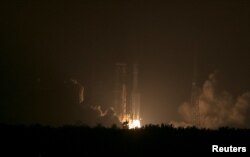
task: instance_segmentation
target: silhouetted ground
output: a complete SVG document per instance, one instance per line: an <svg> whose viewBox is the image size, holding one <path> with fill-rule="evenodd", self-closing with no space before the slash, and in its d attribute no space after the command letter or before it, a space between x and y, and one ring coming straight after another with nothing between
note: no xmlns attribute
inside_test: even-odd
<svg viewBox="0 0 250 157"><path fill-rule="evenodd" d="M130 130L124 129L119 129L115 127L109 128L104 128L100 126L93 128L85 126L67 126L55 128L37 125L29 126L14 126L1 124L0 127L0 136L1 152L0 156L11 156L15 155L22 156L105 156L141 155L148 156L162 155L166 156L181 155L205 155L209 154L212 155L212 145L215 144L221 146L242 146L247 147L247 153L235 153L229 155L247 155L250 150L250 130L246 129L221 128L217 130L211 130L191 128L174 128L168 125L163 125L159 126L155 125L150 125L146 126L141 129ZM220 154L221 155L228 155L226 154Z"/></svg>

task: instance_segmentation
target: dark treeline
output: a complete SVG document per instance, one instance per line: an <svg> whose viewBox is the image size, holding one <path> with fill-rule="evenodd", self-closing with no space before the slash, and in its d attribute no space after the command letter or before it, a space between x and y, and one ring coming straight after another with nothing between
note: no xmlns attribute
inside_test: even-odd
<svg viewBox="0 0 250 157"><path fill-rule="evenodd" d="M250 129L220 128L216 130L198 129L194 127L184 128L174 128L170 125L147 125L139 129L134 129L130 130L126 129L121 129L114 125L110 128L106 128L99 125L93 128L86 126L73 126L53 127L37 125L26 126L22 125L18 126L0 124L0 132L1 156L11 156L15 155L28 156L78 156L91 155L113 156L136 155L148 155L152 156L159 155L169 156L185 154L203 155L200 153L211 153L212 149L212 145L217 145L227 147L231 146L243 147L241 146L247 147L247 153L236 154L238 155L247 155L249 151Z"/></svg>

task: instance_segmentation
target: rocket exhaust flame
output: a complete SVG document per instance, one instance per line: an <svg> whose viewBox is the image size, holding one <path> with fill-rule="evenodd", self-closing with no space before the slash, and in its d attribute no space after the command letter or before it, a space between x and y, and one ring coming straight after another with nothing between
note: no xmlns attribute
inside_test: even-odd
<svg viewBox="0 0 250 157"><path fill-rule="evenodd" d="M120 117L120 121L121 121L123 125L124 123L124 128L131 129L141 128L141 123L140 119L133 119L131 115L127 114L125 115L124 115Z"/></svg>
<svg viewBox="0 0 250 157"><path fill-rule="evenodd" d="M129 129L141 128L139 127L141 127L140 120L136 119L134 120L133 120L127 125L129 125Z"/></svg>

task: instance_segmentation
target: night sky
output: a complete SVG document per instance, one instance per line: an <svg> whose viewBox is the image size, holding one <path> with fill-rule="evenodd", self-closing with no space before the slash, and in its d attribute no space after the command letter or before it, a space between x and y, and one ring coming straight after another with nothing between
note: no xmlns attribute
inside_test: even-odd
<svg viewBox="0 0 250 157"><path fill-rule="evenodd" d="M219 88L226 91L232 95L232 99L236 99L240 95L250 91L250 53L250 2L246 0L201 1L160 1L154 0L150 1L144 0L118 1L88 0L80 2L72 1L43 1L19 0L15 1L5 1L0 3L0 55L1 83L0 122L9 123L39 123L52 124L55 119L64 124L68 118L76 116L77 109L63 105L67 99L56 93L71 79L77 80L85 87L85 103L101 105L104 109L110 107L113 101L112 97L115 63L120 62L125 62L129 64L138 63L139 67L139 86L141 94L141 111L142 123L163 123L182 120L177 109L182 103L190 101L193 74L194 54L196 54L197 75L196 79L198 84L201 88L211 73L218 71L219 75L218 82ZM58 112L64 113L60 116L56 116Z"/></svg>

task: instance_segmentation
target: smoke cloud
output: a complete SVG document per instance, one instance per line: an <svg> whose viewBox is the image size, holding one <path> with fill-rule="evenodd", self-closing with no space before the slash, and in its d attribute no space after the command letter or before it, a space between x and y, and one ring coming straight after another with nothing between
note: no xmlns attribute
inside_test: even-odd
<svg viewBox="0 0 250 157"><path fill-rule="evenodd" d="M78 86L79 90L79 103L82 103L84 100L84 88L81 83L80 84L77 80L73 79L70 79L70 81L74 84Z"/></svg>
<svg viewBox="0 0 250 157"><path fill-rule="evenodd" d="M198 98L199 103L200 123L200 127L207 128L212 128L212 129L225 126L242 128L243 127L249 127L247 122L249 119L248 115L250 103L250 92L243 93L235 99L228 91L222 90L218 87L218 81L217 77L219 72L215 72L210 74L208 79L204 83ZM184 102L178 109L178 111L184 120L184 122L177 124L185 124L185 125L193 123L193 117L194 107L188 102Z"/></svg>
<svg viewBox="0 0 250 157"><path fill-rule="evenodd" d="M70 79L70 82L77 86L78 88L79 106L80 107L79 112L81 112L82 116L78 117L78 120L90 126L96 126L97 124L101 124L102 126L109 127L116 123L117 127L121 125L117 116L113 108L111 106L109 109L103 110L101 106L102 105L92 105L84 103L84 88L82 84L78 81L75 79Z"/></svg>
<svg viewBox="0 0 250 157"><path fill-rule="evenodd" d="M107 113L107 109L106 111L102 111L102 109L100 105L96 106L91 106L91 108L97 112L98 112L99 116L102 117L106 115Z"/></svg>

